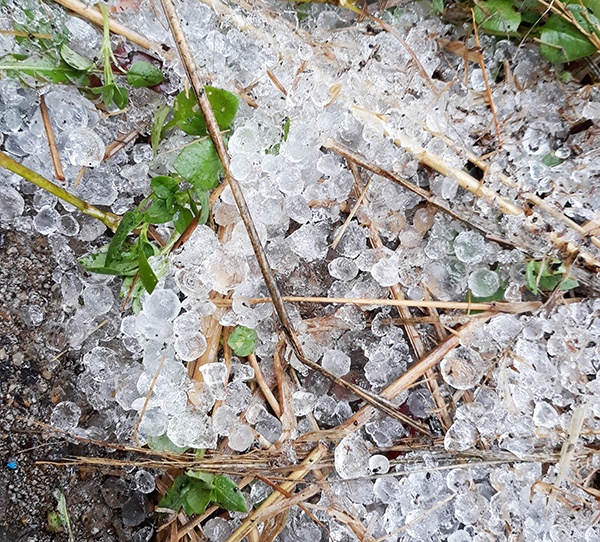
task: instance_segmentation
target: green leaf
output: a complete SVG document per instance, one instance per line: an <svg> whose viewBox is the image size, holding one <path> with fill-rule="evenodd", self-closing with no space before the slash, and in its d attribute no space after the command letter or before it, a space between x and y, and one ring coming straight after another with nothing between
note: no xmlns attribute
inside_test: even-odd
<svg viewBox="0 0 600 542"><path fill-rule="evenodd" d="M559 165L563 162L563 160L559 158L552 152L551 152L547 154L542 158L542 163L547 166L550 167L555 167Z"/></svg>
<svg viewBox="0 0 600 542"><path fill-rule="evenodd" d="M128 105L129 101L128 93L127 89L115 85L114 90L113 99L116 106L120 109L124 109Z"/></svg>
<svg viewBox="0 0 600 542"><path fill-rule="evenodd" d="M95 254L86 255L78 260L81 265L87 270L95 273L112 275L124 277L132 277L138 272L138 265L137 254L133 254L129 252L122 254L121 257L113 261L109 264L106 264L106 250L102 250Z"/></svg>
<svg viewBox="0 0 600 542"><path fill-rule="evenodd" d="M561 283L560 285L560 289L564 291L565 291L578 287L579 285L578 281L574 279L568 278L568 279Z"/></svg>
<svg viewBox="0 0 600 542"><path fill-rule="evenodd" d="M175 214L173 218L173 222L176 229L180 234L184 232L192 221L194 217L193 213L189 209L185 208L180 208Z"/></svg>
<svg viewBox="0 0 600 542"><path fill-rule="evenodd" d="M289 134L291 122L290 117L286 117L284 122L283 129L283 142L287 141Z"/></svg>
<svg viewBox="0 0 600 542"><path fill-rule="evenodd" d="M222 166L216 150L211 140L205 139L193 144L183 149L176 159L174 165L175 170L185 179L198 188L210 190L217 187L219 183L219 178L222 172Z"/></svg>
<svg viewBox="0 0 600 542"><path fill-rule="evenodd" d="M205 120L194 95L192 91L181 91L174 100L173 110L174 118L170 124L178 126L181 130L190 135L205 135L209 132L207 132Z"/></svg>
<svg viewBox="0 0 600 542"><path fill-rule="evenodd" d="M172 220L175 211L168 207L166 199L156 199L144 213L144 217L147 222L154 224L160 224L168 222Z"/></svg>
<svg viewBox="0 0 600 542"><path fill-rule="evenodd" d="M60 54L65 63L77 70L86 72L90 71L93 67L93 62L87 58L83 56L71 49L68 45L64 44L60 50Z"/></svg>
<svg viewBox="0 0 600 542"><path fill-rule="evenodd" d="M115 83L113 83L99 87L91 88L92 93L98 94L102 96L102 100L107 106L111 106L113 103L117 108L124 109L128 104L128 91L122 87L118 87Z"/></svg>
<svg viewBox="0 0 600 542"><path fill-rule="evenodd" d="M186 473L187 476L193 478L202 482L208 487L212 489L214 487L215 475L206 472L189 470Z"/></svg>
<svg viewBox="0 0 600 542"><path fill-rule="evenodd" d="M205 91L214 113L218 124L221 129L224 130L228 129L231 125L237 112L239 104L239 98L234 94L225 90L209 86L205 86Z"/></svg>
<svg viewBox="0 0 600 542"><path fill-rule="evenodd" d="M213 493L212 489L206 488L199 480L189 479L189 489L185 494L183 498L183 508L188 515L197 514L203 514L211 501L213 501Z"/></svg>
<svg viewBox="0 0 600 542"><path fill-rule="evenodd" d="M15 76L27 75L41 81L56 83L66 83L77 82L83 85L87 85L88 81L87 76L80 71L75 69L64 62L48 56L34 57L29 58L18 55L8 55L0 60L0 71L14 72Z"/></svg>
<svg viewBox="0 0 600 542"><path fill-rule="evenodd" d="M470 301L474 303L483 303L497 301L503 301L505 293L505 288L501 286L496 292L489 296L483 297L478 297L470 294L470 289L467 295L467 302L470 298Z"/></svg>
<svg viewBox="0 0 600 542"><path fill-rule="evenodd" d="M228 476L220 475L215 478L214 483L215 488L214 493L214 500L216 504L228 510L240 512L247 512L245 501L241 492L237 485Z"/></svg>
<svg viewBox="0 0 600 542"><path fill-rule="evenodd" d="M157 198L162 199L166 199L178 191L179 186L179 182L171 177L167 176L154 176L151 181L151 188L153 193Z"/></svg>
<svg viewBox="0 0 600 542"><path fill-rule="evenodd" d="M201 211L198 223L202 225L206 223L208 219L209 215L210 205L210 195L208 190L202 189L197 189L196 193L198 197L198 202L201 206Z"/></svg>
<svg viewBox="0 0 600 542"><path fill-rule="evenodd" d="M127 211L123 216L115 233L108 247L105 263L109 265L115 260L120 253L129 233L137 227L142 222L143 214L137 211Z"/></svg>
<svg viewBox="0 0 600 542"><path fill-rule="evenodd" d="M164 81L164 76L161 70L148 62L143 61L139 61L132 64L127 74L127 80L130 85L134 87L152 87Z"/></svg>
<svg viewBox="0 0 600 542"><path fill-rule="evenodd" d="M434 11L439 14L443 13L444 9L444 4L443 0L432 0Z"/></svg>
<svg viewBox="0 0 600 542"><path fill-rule="evenodd" d="M552 14L541 30L540 37L540 53L543 58L550 62L557 63L569 62L589 56L596 52L596 47L574 26L556 14Z"/></svg>
<svg viewBox="0 0 600 542"><path fill-rule="evenodd" d="M231 334L228 339L227 343L237 356L245 357L251 354L255 349L257 341L257 334L254 330L244 326L237 326L235 330Z"/></svg>
<svg viewBox="0 0 600 542"><path fill-rule="evenodd" d="M166 104L162 105L155 114L152 126L151 133L151 145L154 153L156 154L160 141L165 123L167 117L171 111L171 107Z"/></svg>
<svg viewBox="0 0 600 542"><path fill-rule="evenodd" d="M155 274L148 262L147 257L142 247L139 251L139 276L146 291L150 294L153 292L158 282L158 279Z"/></svg>
<svg viewBox="0 0 600 542"><path fill-rule="evenodd" d="M186 452L188 448L184 447L178 447L170 440L166 434L156 437L147 437L147 442L150 449L157 451L165 451L169 452L182 453Z"/></svg>
<svg viewBox="0 0 600 542"><path fill-rule="evenodd" d="M517 10L512 0L490 0L478 2L474 8L475 20L482 30L490 33L499 34L506 34L516 32L521 23L521 15Z"/></svg>
<svg viewBox="0 0 600 542"><path fill-rule="evenodd" d="M183 497L189 486L189 479L186 475L181 475L176 478L164 497L159 502L158 506L162 508L168 508L177 512L179 511L183 503Z"/></svg>

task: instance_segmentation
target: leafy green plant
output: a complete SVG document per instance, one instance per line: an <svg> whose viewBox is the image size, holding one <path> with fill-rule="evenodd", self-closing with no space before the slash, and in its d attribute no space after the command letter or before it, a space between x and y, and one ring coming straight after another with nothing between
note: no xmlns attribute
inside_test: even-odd
<svg viewBox="0 0 600 542"><path fill-rule="evenodd" d="M227 343L237 356L246 357L254 352L257 342L257 336L256 331L250 328L240 325L230 334Z"/></svg>
<svg viewBox="0 0 600 542"><path fill-rule="evenodd" d="M50 511L47 518L49 531L58 532L64 530L67 532L69 542L74 542L74 537L72 531L70 520L67 508L66 500L64 494L59 490L55 488L53 495L57 501L57 505L56 510Z"/></svg>
<svg viewBox="0 0 600 542"><path fill-rule="evenodd" d="M566 267L560 260L556 259L550 260L545 259L541 260L532 260L528 262L526 269L526 286L529 291L536 295L541 292L550 292L556 289L557 287L564 291L572 289L578 286L578 282L568 277Z"/></svg>
<svg viewBox="0 0 600 542"><path fill-rule="evenodd" d="M193 96L191 100L183 91L177 96L173 110L173 120L164 124L172 109L164 107L159 110L152 129L151 138L153 146L157 148L162 134L169 128L185 129L203 137L184 148L174 161L174 174L153 177L150 182L151 194L140 203L135 210L125 212L110 244L102 248L96 253L83 257L79 262L89 271L123 277L122 296L131 298L135 312L140 309L139 298L144 289L152 294L163 268L160 263L165 261L178 238L196 217L198 224L205 224L209 215L210 190L216 188L223 172L222 166L213 143L207 136L206 124ZM213 109L219 109L218 120L222 129L229 129L237 112L239 98L226 90L206 86L206 91ZM151 235L153 225L172 223L176 232L163 247ZM131 233L138 235L135 239L131 239Z"/></svg>
<svg viewBox="0 0 600 542"><path fill-rule="evenodd" d="M548 4L542 0L475 0L474 13L476 23L481 30L490 34L507 36L519 39L533 38L539 43L541 55L547 60L554 63L569 62L592 55L600 49L600 2L596 0L569 0L565 3L558 0Z"/></svg>
<svg viewBox="0 0 600 542"><path fill-rule="evenodd" d="M67 34L56 31L46 39L38 39L31 33L37 22L31 16L30 27L15 24L15 30L22 33L26 32L29 37L21 39L21 45L31 54L9 54L0 59L0 71L4 71L11 76L19 79L25 84L31 83L28 77L44 83L73 84L81 90L100 95L106 106L115 106L123 110L128 104L129 98L127 89L117 83L113 69L113 64L126 78L131 87L152 87L164 81L164 76L160 69L148 62L142 61L134 62L128 70L121 68L112 50L108 17L108 13L104 4L98 3L103 16L103 37L99 55L103 60L103 84L99 86L92 86L98 82L96 74L100 72L93 61L81 55L69 47Z"/></svg>
<svg viewBox="0 0 600 542"><path fill-rule="evenodd" d="M217 476L204 472L191 470L177 477L165 496L159 503L159 507L168 508L177 512L182 508L188 515L204 513L209 504L213 503L222 508L232 511L247 512L245 501L237 485L229 477L222 475Z"/></svg>

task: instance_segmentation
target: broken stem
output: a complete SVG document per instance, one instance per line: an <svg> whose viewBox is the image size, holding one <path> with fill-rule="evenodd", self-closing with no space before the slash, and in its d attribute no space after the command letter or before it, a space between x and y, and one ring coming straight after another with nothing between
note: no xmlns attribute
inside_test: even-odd
<svg viewBox="0 0 600 542"><path fill-rule="evenodd" d="M117 228L120 221L120 217L110 212L105 212L73 195L54 183L23 165L17 162L4 153L0 151L0 166L15 173L24 179L43 189L75 207L83 213L99 220L114 232Z"/></svg>

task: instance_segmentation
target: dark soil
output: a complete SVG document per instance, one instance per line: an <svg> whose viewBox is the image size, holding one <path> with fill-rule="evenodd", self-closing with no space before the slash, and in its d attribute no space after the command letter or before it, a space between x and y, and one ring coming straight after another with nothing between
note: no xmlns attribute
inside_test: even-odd
<svg viewBox="0 0 600 542"><path fill-rule="evenodd" d="M152 535L151 514L144 523L133 526L123 526L121 505L132 500L144 505L149 504L145 496L131 491L133 473L127 473L119 469L100 472L82 467L43 465L39 461L60 461L73 456L108 454L107 450L95 448L63 437L41 427L36 422L49 423L52 410L57 403L66 400L74 401L83 410L82 423L93 413L76 387L79 359L78 353L65 352L65 342L62 328L63 316L60 287L52 278L54 264L46 238L12 231L0 233L0 542L60 542L68 540L66 532L52 532L48 526L48 513L56 510L57 501L52 493L57 489L65 495L75 541L125 541L146 542ZM43 321L38 325L30 319L30 308L35 305L44 311Z"/></svg>

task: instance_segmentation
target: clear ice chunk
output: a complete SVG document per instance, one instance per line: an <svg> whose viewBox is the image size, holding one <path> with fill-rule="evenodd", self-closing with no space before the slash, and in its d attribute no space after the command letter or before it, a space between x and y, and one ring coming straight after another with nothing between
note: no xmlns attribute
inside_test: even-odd
<svg viewBox="0 0 600 542"><path fill-rule="evenodd" d="M99 284L93 284L87 286L83 291L82 295L86 311L93 317L106 314L110 311L114 303L114 296L111 290L107 285Z"/></svg>
<svg viewBox="0 0 600 542"><path fill-rule="evenodd" d="M163 289L155 289L154 292L146 297L143 302L143 313L151 320L155 322L171 322L176 318L180 311L181 307L180 301L176 293L171 290Z"/></svg>
<svg viewBox="0 0 600 542"><path fill-rule="evenodd" d="M84 128L79 128L66 133L66 138L64 142L63 152L68 161L74 166L89 167L91 168L100 165L104 157L105 151L105 146L103 141L94 131Z"/></svg>
<svg viewBox="0 0 600 542"><path fill-rule="evenodd" d="M23 214L25 205L24 200L20 193L10 186L2 186L0 189L0 221L11 221Z"/></svg>
<svg viewBox="0 0 600 542"><path fill-rule="evenodd" d="M173 417L169 422L167 433L168 438L177 446L199 449L212 448L216 447L216 435L212 427L212 423L209 417L193 408L190 407L178 415Z"/></svg>
<svg viewBox="0 0 600 542"><path fill-rule="evenodd" d="M344 479L356 478L369 475L369 461L371 456L366 442L358 433L354 433L343 438L336 447L334 454L334 458L335 468L340 477Z"/></svg>
<svg viewBox="0 0 600 542"><path fill-rule="evenodd" d="M474 232L468 231L459 234L454 241L454 251L458 260L467 264L473 264L481 262L483 259L485 247L485 239L479 234Z"/></svg>
<svg viewBox="0 0 600 542"><path fill-rule="evenodd" d="M328 269L331 276L339 280L345 281L349 281L356 277L358 273L358 266L354 261L348 258L341 257L333 260L328 264Z"/></svg>
<svg viewBox="0 0 600 542"><path fill-rule="evenodd" d="M487 365L479 353L471 348L463 346L460 346L445 356L440 365L440 367L443 379L451 386L457 389L465 390L470 389L476 386L486 371Z"/></svg>
<svg viewBox="0 0 600 542"><path fill-rule="evenodd" d="M71 401L64 401L57 404L52 411L50 419L50 424L57 429L65 432L69 432L76 428L79 422L80 417L82 413L81 408Z"/></svg>
<svg viewBox="0 0 600 542"><path fill-rule="evenodd" d="M345 375L350 371L351 359L345 353L339 350L327 350L324 354L321 363L322 367L340 378Z"/></svg>
<svg viewBox="0 0 600 542"><path fill-rule="evenodd" d="M474 296L479 297L488 297L493 295L497 291L500 286L500 278L496 272L486 268L480 268L471 273L468 280L468 286Z"/></svg>

